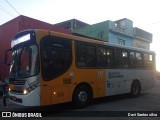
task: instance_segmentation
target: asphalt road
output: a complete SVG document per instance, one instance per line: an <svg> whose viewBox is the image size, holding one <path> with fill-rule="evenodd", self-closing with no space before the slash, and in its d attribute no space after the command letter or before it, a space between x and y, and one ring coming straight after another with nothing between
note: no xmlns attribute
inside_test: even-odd
<svg viewBox="0 0 160 120"><path fill-rule="evenodd" d="M8 107L4 108L2 104L2 99L0 99L0 111L19 112L25 113L25 111L30 112L36 112L40 113L39 116L42 112L42 118L39 117L38 119L52 119L59 120L63 119L68 120L81 120L82 118L86 120L93 120L91 119L98 120L111 120L139 120L159 120L160 118L160 87L154 87L154 88L143 92L142 91L140 96L136 98L131 98L126 95L120 95L109 97L97 99L95 99L91 105L85 108L81 109L76 109L72 107L70 103L65 104L49 106L41 107L24 107L8 102ZM157 115L159 117L154 117ZM152 115L152 117L148 116Z"/></svg>

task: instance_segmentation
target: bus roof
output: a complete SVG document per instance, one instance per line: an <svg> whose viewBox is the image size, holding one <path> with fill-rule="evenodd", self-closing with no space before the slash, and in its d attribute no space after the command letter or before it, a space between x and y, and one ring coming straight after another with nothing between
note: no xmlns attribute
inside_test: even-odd
<svg viewBox="0 0 160 120"><path fill-rule="evenodd" d="M35 31L35 32L39 31L43 31L47 32L52 35L59 37L61 37L71 39L73 40L86 42L98 44L105 45L112 47L115 47L125 49L136 51L147 52L151 52L149 53L155 54L155 52L153 51L141 48L134 47L130 46L120 45L107 42L104 41L99 39L98 41L98 39L90 38L83 36L77 36L73 34L71 35L63 33L61 33L53 31L46 30L40 29L27 29L29 30L25 30L18 33L20 33L26 31Z"/></svg>

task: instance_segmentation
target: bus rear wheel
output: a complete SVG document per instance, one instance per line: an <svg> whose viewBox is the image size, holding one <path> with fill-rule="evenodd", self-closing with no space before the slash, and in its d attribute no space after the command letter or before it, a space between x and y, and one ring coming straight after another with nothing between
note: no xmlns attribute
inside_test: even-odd
<svg viewBox="0 0 160 120"><path fill-rule="evenodd" d="M79 85L75 90L73 94L72 102L74 106L74 107L78 108L82 108L87 106L91 101L92 97L91 93L91 89L86 85Z"/></svg>
<svg viewBox="0 0 160 120"><path fill-rule="evenodd" d="M140 94L141 89L139 81L136 80L135 82L134 80L131 86L131 92L130 93L131 97L138 97Z"/></svg>

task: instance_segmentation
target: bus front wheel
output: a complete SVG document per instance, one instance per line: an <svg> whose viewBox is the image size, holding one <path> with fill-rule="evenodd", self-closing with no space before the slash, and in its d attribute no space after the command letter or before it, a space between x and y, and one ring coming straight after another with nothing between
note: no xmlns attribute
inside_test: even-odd
<svg viewBox="0 0 160 120"><path fill-rule="evenodd" d="M140 95L141 87L139 81L135 80L135 82L134 80L131 86L131 92L130 93L131 97L138 97Z"/></svg>
<svg viewBox="0 0 160 120"><path fill-rule="evenodd" d="M79 85L75 90L73 94L72 102L74 106L74 107L79 108L81 108L87 106L90 102L92 98L91 91L91 89L86 85Z"/></svg>

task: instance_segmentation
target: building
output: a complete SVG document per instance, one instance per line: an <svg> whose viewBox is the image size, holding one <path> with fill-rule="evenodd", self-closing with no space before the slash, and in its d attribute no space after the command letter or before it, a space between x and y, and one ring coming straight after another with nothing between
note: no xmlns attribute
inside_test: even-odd
<svg viewBox="0 0 160 120"><path fill-rule="evenodd" d="M133 46L136 47L147 49L150 49L150 43L152 43L152 34L148 32L143 30L136 27L134 29L134 35Z"/></svg>
<svg viewBox="0 0 160 120"><path fill-rule="evenodd" d="M3 74L1 75L6 76L8 74L8 67L6 68L7 67L3 64L4 62L4 51L6 51L6 50L11 48L11 40L14 36L14 35L20 31L27 29L43 29L50 30L63 33L70 34L71 34L71 31L70 30L58 27L58 26L47 23L31 18L24 16L20 15L22 16L18 16L17 18L13 19L10 21L0 26L0 44L1 42L0 47L0 74ZM4 69L7 69L6 72L7 73L4 73Z"/></svg>
<svg viewBox="0 0 160 120"><path fill-rule="evenodd" d="M70 20L69 20L55 24L54 25L67 29L71 30L72 31L74 29L84 27L90 25L86 23L76 19L72 19Z"/></svg>
<svg viewBox="0 0 160 120"><path fill-rule="evenodd" d="M126 18L115 21L110 21L110 20L102 22L96 24L90 25L84 27L76 28L73 31L73 33L80 34L84 36L88 36L89 37L98 39L103 40L103 41L112 43L117 44L136 47L147 49L150 49L150 44L152 41L152 34L143 30L139 28L133 27L133 22L130 20Z"/></svg>
<svg viewBox="0 0 160 120"><path fill-rule="evenodd" d="M133 46L133 22L131 20L124 18L125 19L121 19L116 21L108 21L109 25L107 28L108 29L108 33L109 37L108 38L109 41L108 42L116 44L124 45L129 46Z"/></svg>

